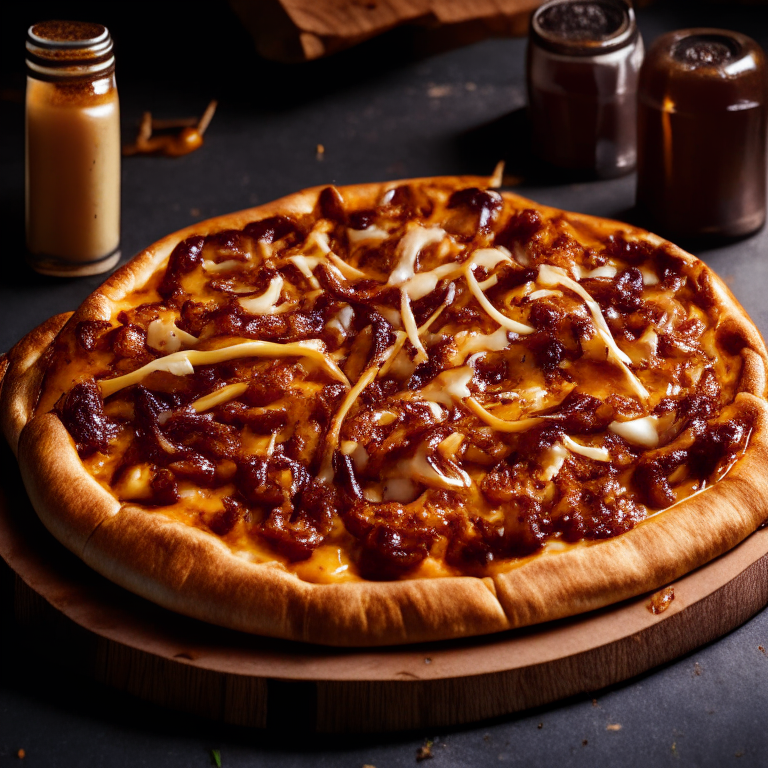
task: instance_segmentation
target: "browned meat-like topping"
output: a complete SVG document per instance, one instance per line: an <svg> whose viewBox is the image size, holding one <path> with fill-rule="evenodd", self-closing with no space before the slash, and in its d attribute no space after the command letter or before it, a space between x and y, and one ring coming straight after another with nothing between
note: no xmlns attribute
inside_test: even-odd
<svg viewBox="0 0 768 768"><path fill-rule="evenodd" d="M104 404L98 386L94 380L89 379L76 385L57 405L57 411L63 424L75 441L79 455L85 457L96 451L106 452L109 447L109 441L115 432L114 427L104 414Z"/></svg>

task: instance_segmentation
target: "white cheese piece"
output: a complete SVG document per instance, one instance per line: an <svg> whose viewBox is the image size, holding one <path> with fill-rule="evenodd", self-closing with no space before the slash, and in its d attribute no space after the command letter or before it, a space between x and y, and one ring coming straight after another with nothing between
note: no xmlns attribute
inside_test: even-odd
<svg viewBox="0 0 768 768"><path fill-rule="evenodd" d="M563 295L561 291L556 290L544 289L540 289L529 294L527 298L530 300L536 300L552 296L554 297L558 297Z"/></svg>
<svg viewBox="0 0 768 768"><path fill-rule="evenodd" d="M586 278L614 278L619 270L614 266L610 265L606 265L589 270L585 270L578 265L573 265L571 270L577 280L580 280Z"/></svg>
<svg viewBox="0 0 768 768"><path fill-rule="evenodd" d="M649 286L655 285L660 282L658 276L656 272L650 268L645 266L640 268L641 273L644 285Z"/></svg>
<svg viewBox="0 0 768 768"><path fill-rule="evenodd" d="M389 233L385 230L374 225L362 230L358 230L350 228L347 229L348 236L350 243L355 244L368 240L374 240L381 241L386 239L389 237Z"/></svg>
<svg viewBox="0 0 768 768"><path fill-rule="evenodd" d="M401 290L401 315L404 327L410 341L417 352L416 356L414 360L417 365L428 360L428 356L419 335L415 320L410 303L409 296L405 290Z"/></svg>
<svg viewBox="0 0 768 768"><path fill-rule="evenodd" d="M387 321L395 330L403 328L402 318L399 312L392 307L384 305L377 305L376 309Z"/></svg>
<svg viewBox="0 0 768 768"><path fill-rule="evenodd" d="M577 282L568 277L562 269L546 265L540 265L538 280L546 285L561 285L573 291L584 300L592 316L594 324L614 363L621 368L633 391L643 399L648 399L651 395L631 370L627 367L627 363L632 363L631 358L619 348L609 329L598 304L584 288Z"/></svg>
<svg viewBox="0 0 768 768"><path fill-rule="evenodd" d="M363 445L355 441L349 440L341 441L339 448L342 454L346 455L351 457L356 470L360 471L364 469L370 459L367 451Z"/></svg>
<svg viewBox="0 0 768 768"><path fill-rule="evenodd" d="M609 424L608 428L631 444L648 448L653 448L657 447L660 441L659 429L660 425L660 421L659 417L653 416L647 416L623 422L614 421Z"/></svg>
<svg viewBox="0 0 768 768"><path fill-rule="evenodd" d="M427 246L441 241L445 238L447 233L440 227L425 228L417 225L407 232L398 245L399 261L391 273L387 285L401 286L415 276L415 261L420 251Z"/></svg>
<svg viewBox="0 0 768 768"><path fill-rule="evenodd" d="M127 469L115 486L115 491L119 499L136 500L150 498L152 495L151 481L154 473L150 464L140 464Z"/></svg>
<svg viewBox="0 0 768 768"><path fill-rule="evenodd" d="M248 298L240 298L237 300L241 307L248 313L261 315L268 314L278 314L284 311L292 305L292 302L287 302L279 307L275 306L279 299L284 283L282 276L278 274L271 279L270 283L265 292L256 297Z"/></svg>
<svg viewBox="0 0 768 768"><path fill-rule="evenodd" d="M327 233L316 230L313 230L306 239L303 248L308 250L314 247L321 251L324 255L330 253L329 237Z"/></svg>
<svg viewBox="0 0 768 768"><path fill-rule="evenodd" d="M313 272L317 265L325 261L324 257L300 255L290 256L288 260L294 264L309 282L314 289L320 289L320 284L314 276Z"/></svg>
<svg viewBox="0 0 768 768"><path fill-rule="evenodd" d="M442 265L430 271L417 273L404 284L403 288L412 300L416 300L423 297L434 291L440 279L457 276L461 271L463 266L455 262Z"/></svg>
<svg viewBox="0 0 768 768"><path fill-rule="evenodd" d="M354 317L354 309L349 305L345 305L329 320L325 327L329 330L336 330L343 338L349 333Z"/></svg>
<svg viewBox="0 0 768 768"><path fill-rule="evenodd" d="M204 260L202 263L203 270L209 273L218 273L228 271L242 266L243 262L234 259L230 259L217 263L211 260Z"/></svg>
<svg viewBox="0 0 768 768"><path fill-rule="evenodd" d="M482 291L472 271L473 264L472 259L466 263L464 272L467 283L470 290L478 302L490 317L504 327L520 335L527 335L534 332L534 328L516 321L504 315L494 307Z"/></svg>
<svg viewBox="0 0 768 768"><path fill-rule="evenodd" d="M585 446L577 442L567 435L563 435L562 440L564 445L572 452L597 461L606 462L611 462L610 454L608 450L604 448Z"/></svg>
<svg viewBox="0 0 768 768"><path fill-rule="evenodd" d="M464 402L468 409L490 426L497 431L508 433L515 433L528 430L541 423L545 417L532 417L509 421L498 418L488 411L473 397L469 395Z"/></svg>
<svg viewBox="0 0 768 768"><path fill-rule="evenodd" d="M412 479L434 488L450 489L457 488L470 488L472 483L468 473L456 466L452 466L452 474L448 475L442 472L430 455L428 443L422 443L417 449L412 459L401 462L399 466L402 472L409 475Z"/></svg>
<svg viewBox="0 0 768 768"><path fill-rule="evenodd" d="M185 375L192 374L196 365L210 365L234 359L248 357L305 357L317 363L333 378L349 386L349 381L333 360L325 352L325 347L320 340L308 340L284 344L264 341L251 341L239 343L217 349L204 351L197 350L181 351L159 358L130 373L110 379L103 379L98 382L103 397L105 398L126 387L140 382L149 374L156 371L166 371L176 375Z"/></svg>
<svg viewBox="0 0 768 768"><path fill-rule="evenodd" d="M193 346L199 341L196 337L178 328L172 316L166 316L152 321L147 328L147 345L153 349L164 352L176 352L183 346Z"/></svg>
<svg viewBox="0 0 768 768"><path fill-rule="evenodd" d="M366 279L370 276L364 272L348 264L333 252L328 252L328 258L338 270L343 278L348 279Z"/></svg>
<svg viewBox="0 0 768 768"><path fill-rule="evenodd" d="M191 403L192 408L198 412L203 412L225 402L230 401L240 396L247 390L248 386L247 382L237 382L223 387L197 399Z"/></svg>
<svg viewBox="0 0 768 768"><path fill-rule="evenodd" d="M455 402L459 403L471 395L468 385L472 380L474 372L470 366L464 366L460 368L455 368L442 372L431 382L417 392L417 396L423 399L432 401L450 408Z"/></svg>
<svg viewBox="0 0 768 768"><path fill-rule="evenodd" d="M548 482L558 475L568 455L568 450L559 442L551 446L545 453L543 458L544 462L542 466L541 479Z"/></svg>
<svg viewBox="0 0 768 768"><path fill-rule="evenodd" d="M489 270L493 269L501 262L513 263L510 252L506 248L500 247L494 248L485 248L476 250L471 254L470 261L474 264Z"/></svg>
<svg viewBox="0 0 768 768"><path fill-rule="evenodd" d="M514 243L514 259L522 266L526 267L530 266L530 258L526 249L519 243Z"/></svg>
<svg viewBox="0 0 768 768"><path fill-rule="evenodd" d="M509 345L508 329L501 327L491 334L484 334L468 331L461 331L455 335L455 340L458 350L452 359L454 365L462 365L468 356L480 353L505 350Z"/></svg>
<svg viewBox="0 0 768 768"><path fill-rule="evenodd" d="M375 424L382 426L386 426L397 420L397 414L391 411L380 411L372 413L372 419Z"/></svg>
<svg viewBox="0 0 768 768"><path fill-rule="evenodd" d="M427 405L436 421L442 421L445 417L445 412L436 402L432 401L427 401Z"/></svg>

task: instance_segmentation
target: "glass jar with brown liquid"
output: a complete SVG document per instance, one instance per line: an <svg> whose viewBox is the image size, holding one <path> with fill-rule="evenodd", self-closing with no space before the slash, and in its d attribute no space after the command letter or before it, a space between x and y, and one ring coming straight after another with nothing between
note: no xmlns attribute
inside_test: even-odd
<svg viewBox="0 0 768 768"><path fill-rule="evenodd" d="M34 269L44 274L70 276L102 273L114 267L120 257L120 146L119 105L114 73L115 66L112 39L103 25L78 22L52 21L33 25L27 35L26 147L26 228L29 259Z"/></svg>
<svg viewBox="0 0 768 768"><path fill-rule="evenodd" d="M638 99L638 165L637 206L659 233L672 238L691 239L714 236L733 237L749 234L762 226L766 217L766 114L768 90L765 55L755 40L736 32L701 28L672 32L659 37L650 48L641 72Z"/></svg>
<svg viewBox="0 0 768 768"><path fill-rule="evenodd" d="M621 0L549 0L533 14L530 28L527 61L527 81L533 148L538 157L551 165L604 178L621 175L634 169L636 160L636 96L637 80L644 50L631 5Z"/></svg>

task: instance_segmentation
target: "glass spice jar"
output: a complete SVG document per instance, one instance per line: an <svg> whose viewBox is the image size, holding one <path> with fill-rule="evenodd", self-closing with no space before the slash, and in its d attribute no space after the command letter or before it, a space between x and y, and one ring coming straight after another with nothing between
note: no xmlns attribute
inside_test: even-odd
<svg viewBox="0 0 768 768"><path fill-rule="evenodd" d="M632 7L622 0L551 0L537 9L531 20L527 58L527 82L533 149L539 158L558 168L589 172L602 178L621 175L634 169L636 160L636 92L638 75L644 51Z"/></svg>
<svg viewBox="0 0 768 768"><path fill-rule="evenodd" d="M768 90L765 56L757 42L742 34L718 29L698 28L664 34L653 43L641 71L638 100L638 163L637 206L659 233L672 238L733 237L749 234L762 226L766 217L766 106Z"/></svg>
<svg viewBox="0 0 768 768"><path fill-rule="evenodd" d="M107 29L99 24L63 21L50 21L32 25L27 34L26 149L26 233L28 257L34 269L43 274L66 276L97 274L113 268L120 258L120 146L119 105L114 73L115 65L112 40Z"/></svg>

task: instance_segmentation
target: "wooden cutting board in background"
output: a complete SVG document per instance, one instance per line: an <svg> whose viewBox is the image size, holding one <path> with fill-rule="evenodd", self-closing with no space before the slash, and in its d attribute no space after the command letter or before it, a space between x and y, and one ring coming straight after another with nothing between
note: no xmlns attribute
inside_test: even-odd
<svg viewBox="0 0 768 768"><path fill-rule="evenodd" d="M266 58L279 61L302 61L314 59L342 50L402 24L415 25L439 31L442 45L447 47L464 44L490 36L512 36L526 34L530 13L544 0L229 0L231 6L255 40L257 51Z"/></svg>

